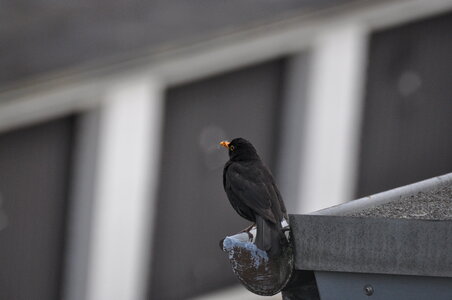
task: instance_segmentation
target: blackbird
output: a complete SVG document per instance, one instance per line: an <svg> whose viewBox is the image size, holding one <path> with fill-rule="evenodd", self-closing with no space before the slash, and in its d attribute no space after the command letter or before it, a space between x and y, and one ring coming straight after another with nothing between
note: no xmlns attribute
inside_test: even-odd
<svg viewBox="0 0 452 300"><path fill-rule="evenodd" d="M235 138L231 142L223 141L220 144L228 149L229 159L224 166L223 175L223 183L225 191L230 202L233 207L240 216L256 224L257 230L255 243L258 248L265 251L271 255L276 255L280 253L281 246L286 240L282 228L281 223L284 218L287 220L287 214L283 200L270 171L264 164L251 143L243 138Z"/></svg>

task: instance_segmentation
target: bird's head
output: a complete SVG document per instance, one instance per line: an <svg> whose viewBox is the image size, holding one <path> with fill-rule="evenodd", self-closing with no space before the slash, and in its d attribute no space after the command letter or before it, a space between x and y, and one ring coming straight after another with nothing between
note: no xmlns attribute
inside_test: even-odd
<svg viewBox="0 0 452 300"><path fill-rule="evenodd" d="M229 142L224 140L219 144L228 149L230 160L238 161L249 160L253 160L260 159L255 148L250 142L245 139L241 138L236 138Z"/></svg>

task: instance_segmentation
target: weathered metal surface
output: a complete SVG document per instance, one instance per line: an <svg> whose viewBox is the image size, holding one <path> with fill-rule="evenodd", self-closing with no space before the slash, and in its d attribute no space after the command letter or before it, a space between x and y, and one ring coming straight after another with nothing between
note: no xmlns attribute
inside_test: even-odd
<svg viewBox="0 0 452 300"><path fill-rule="evenodd" d="M269 257L267 253L257 248L254 243L256 231L255 227L248 233L240 233L230 237L227 237L220 242L220 247L229 254L229 258L233 271L237 277L247 289L256 294L267 296L274 295L281 291L283 300L319 300L320 298L315 278L313 271L294 270L294 266L293 249L290 243L291 239L289 230L286 233L289 243L283 247L282 254L277 257ZM282 222L283 227L288 227L287 221Z"/></svg>
<svg viewBox="0 0 452 300"><path fill-rule="evenodd" d="M353 300L365 299L378 300L398 300L402 299L419 300L431 299L440 300L450 300L452 297L452 278L416 276L401 276L393 275L371 274L332 272L315 272L316 277L320 294L322 300L336 300L340 299Z"/></svg>
<svg viewBox="0 0 452 300"><path fill-rule="evenodd" d="M255 229L252 229L250 238L247 233L241 233L233 236L227 237L222 241L222 247L224 251L228 253L229 260L231 264L233 272L247 289L256 294L267 296L274 295L280 292L286 286L290 279L294 267L292 247L287 243L283 246L282 253L277 256L270 256L264 251L257 248L253 241L253 236L255 236Z"/></svg>
<svg viewBox="0 0 452 300"><path fill-rule="evenodd" d="M292 230L296 233L294 237L295 267L300 270L316 270L350 272L416 275L452 277L452 220L440 221L409 219L370 218L354 217L332 216L298 215L291 216L290 223Z"/></svg>
<svg viewBox="0 0 452 300"><path fill-rule="evenodd" d="M313 271L305 271L295 270L292 274L289 282L286 286L282 291L282 296L283 300L320 300L320 298L316 281Z"/></svg>

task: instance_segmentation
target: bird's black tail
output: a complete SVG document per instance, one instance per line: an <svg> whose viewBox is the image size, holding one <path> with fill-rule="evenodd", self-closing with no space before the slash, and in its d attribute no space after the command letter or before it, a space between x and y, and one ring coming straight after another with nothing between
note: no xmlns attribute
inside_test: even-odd
<svg viewBox="0 0 452 300"><path fill-rule="evenodd" d="M279 255L281 251L281 247L285 240L285 236L283 232L280 224L274 224L271 222L266 220L260 216L256 214L256 224L257 230L255 243L258 248L267 252L272 256Z"/></svg>

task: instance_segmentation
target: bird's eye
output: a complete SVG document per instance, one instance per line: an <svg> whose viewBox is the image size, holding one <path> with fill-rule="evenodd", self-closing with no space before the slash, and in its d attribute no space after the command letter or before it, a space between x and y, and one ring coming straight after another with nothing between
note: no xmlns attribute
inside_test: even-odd
<svg viewBox="0 0 452 300"><path fill-rule="evenodd" d="M234 149L236 148L232 145L230 145L229 149L232 151L236 150Z"/></svg>

